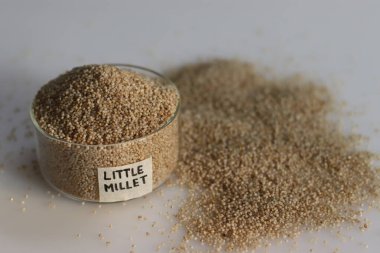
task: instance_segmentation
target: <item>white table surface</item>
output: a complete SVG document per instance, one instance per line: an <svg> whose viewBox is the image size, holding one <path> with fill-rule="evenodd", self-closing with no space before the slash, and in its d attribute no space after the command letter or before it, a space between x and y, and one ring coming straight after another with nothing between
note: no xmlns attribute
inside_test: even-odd
<svg viewBox="0 0 380 253"><path fill-rule="evenodd" d="M167 212L173 214L178 207L176 199L183 194L177 189L162 188L163 194L156 192L143 199L133 200L125 204L85 205L59 196L29 169L23 169L22 165L30 165L35 156L30 150L33 146L33 138L24 138L28 123L27 109L37 89L48 80L71 67L88 63L131 63L148 67L161 71L195 60L216 57L236 57L256 62L261 66L266 66L281 74L303 73L315 80L322 80L336 92L338 97L348 102L348 108L360 113L352 119L353 124L358 124L357 131L369 137L367 148L380 154L380 133L374 129L380 128L379 108L380 104L380 2L363 0L275 1L220 1L67 1L10 1L0 0L0 162L5 166L0 172L0 252L129 252L135 243L135 252L155 252L157 245L164 241L160 252L168 252L168 247L179 242L182 232L160 235L174 223L165 217ZM372 221L368 231L363 233L357 229L342 231L343 236L337 236L335 232L306 233L297 240L297 244L275 245L267 249L268 252L288 252L293 246L296 252L332 252L337 249L341 252L378 252L380 247L380 218L377 212L372 211L366 215ZM7 140L11 132L14 127L17 140ZM103 233L105 240L98 239L98 233ZM146 217L145 221L139 221L137 215ZM150 227L155 220L158 227ZM105 241L112 242L107 248ZM170 203L174 205L174 209L169 208Z"/></svg>

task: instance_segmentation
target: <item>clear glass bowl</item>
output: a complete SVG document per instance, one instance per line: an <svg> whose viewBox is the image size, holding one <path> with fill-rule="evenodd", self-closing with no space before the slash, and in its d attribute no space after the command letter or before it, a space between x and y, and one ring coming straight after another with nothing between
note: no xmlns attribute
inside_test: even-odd
<svg viewBox="0 0 380 253"><path fill-rule="evenodd" d="M180 101L178 91L175 85L169 80L160 74L147 68L124 64L112 64L119 68L136 72L151 78L157 79L166 85L173 86L178 95L178 101L176 111L166 122L163 126L146 136L120 143L107 145L88 145L72 143L58 139L46 133L39 125L35 118L32 105L30 115L35 128L37 144L37 156L41 173L47 182L58 191L71 198L83 201L102 202L111 202L122 201L145 195L162 184L170 175L177 165L179 147L178 118ZM152 169L150 190L137 190L137 193L127 196L120 196L109 199L105 199L100 196L99 168L106 169L112 171L113 168L126 168L125 166L143 161L150 158Z"/></svg>

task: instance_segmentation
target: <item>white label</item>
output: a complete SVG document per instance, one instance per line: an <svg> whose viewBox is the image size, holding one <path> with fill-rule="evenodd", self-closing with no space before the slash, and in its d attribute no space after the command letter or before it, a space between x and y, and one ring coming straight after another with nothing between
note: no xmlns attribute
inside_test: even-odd
<svg viewBox="0 0 380 253"><path fill-rule="evenodd" d="M99 202L111 202L122 201L140 197L149 193L152 192L152 156L142 161L127 165L116 167L98 168L99 197Z"/></svg>

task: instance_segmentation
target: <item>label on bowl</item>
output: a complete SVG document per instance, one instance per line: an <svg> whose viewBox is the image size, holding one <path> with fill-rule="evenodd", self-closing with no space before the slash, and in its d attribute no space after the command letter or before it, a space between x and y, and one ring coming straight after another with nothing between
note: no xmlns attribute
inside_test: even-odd
<svg viewBox="0 0 380 253"><path fill-rule="evenodd" d="M114 202L127 200L140 197L149 193L152 192L153 185L152 174L152 156L142 161L127 165L115 167L102 168L98 168L99 197L99 202Z"/></svg>

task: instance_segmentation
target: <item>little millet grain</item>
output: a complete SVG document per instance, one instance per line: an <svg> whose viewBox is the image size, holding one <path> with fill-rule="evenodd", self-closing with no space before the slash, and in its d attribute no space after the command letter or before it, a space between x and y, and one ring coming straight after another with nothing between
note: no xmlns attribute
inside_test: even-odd
<svg viewBox="0 0 380 253"><path fill-rule="evenodd" d="M74 197L86 200L99 201L99 191L97 169L127 165L152 157L153 177L153 188L157 187L166 179L177 164L178 141L177 113L179 102L179 95L174 85L165 80L146 76L142 74L110 65L87 65L81 67L77 67L51 81L41 88L36 97L33 104L33 115L38 125L43 131L37 131L37 137L39 142L40 168L44 175L55 187Z"/></svg>
<svg viewBox="0 0 380 253"><path fill-rule="evenodd" d="M187 230L186 240L197 238L212 245L216 249L226 248L230 250L253 248L268 244L269 239L293 237L306 228L311 230L335 225L345 222L359 222L359 205L378 197L380 186L379 173L372 169L370 164L374 156L369 152L356 149L356 136L342 134L336 123L327 119L334 108L334 102L329 90L325 87L296 78L269 80L256 72L253 65L239 61L218 60L186 66L172 74L172 80L178 85L182 98L180 166L177 172L181 183L190 188L190 195L176 217Z"/></svg>
<svg viewBox="0 0 380 253"><path fill-rule="evenodd" d="M33 110L40 127L48 134L58 139L78 144L94 145L99 144L103 145L119 143L148 135L161 127L176 112L178 101L178 96L175 89L170 86L164 86L161 82L131 71L126 71L110 65L88 65L77 67L53 80L41 88L35 99Z"/></svg>

